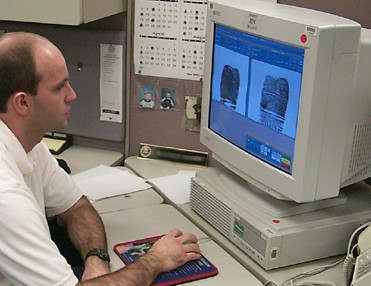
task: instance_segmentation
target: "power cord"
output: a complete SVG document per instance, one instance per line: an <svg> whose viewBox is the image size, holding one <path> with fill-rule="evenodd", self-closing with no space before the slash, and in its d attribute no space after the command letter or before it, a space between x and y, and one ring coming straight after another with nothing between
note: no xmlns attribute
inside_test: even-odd
<svg viewBox="0 0 371 286"><path fill-rule="evenodd" d="M336 283L328 281L304 281L294 284L297 280L316 275L321 273L331 268L335 267L344 261L344 259L342 258L324 266L314 268L310 270L297 275L285 281L280 285L283 286L332 286L336 286Z"/></svg>
<svg viewBox="0 0 371 286"><path fill-rule="evenodd" d="M310 282L300 282L294 285L297 286L337 286L336 283L332 282L320 281L314 281ZM262 285L264 286L280 286L280 285L273 281L267 281L267 282ZM290 286L293 286L294 284L293 280L290 284Z"/></svg>
<svg viewBox="0 0 371 286"><path fill-rule="evenodd" d="M337 286L336 283L328 281L314 281L312 282L302 282L297 284L296 286Z"/></svg>
<svg viewBox="0 0 371 286"><path fill-rule="evenodd" d="M265 286L279 286L279 284L275 283L277 282L271 281L267 281L262 285Z"/></svg>
<svg viewBox="0 0 371 286"><path fill-rule="evenodd" d="M343 272L343 286L348 286L350 281L351 274L355 264L355 260L356 260L352 254L350 253L348 253L345 258L344 260L342 272ZM352 251L357 247L357 243L352 249Z"/></svg>

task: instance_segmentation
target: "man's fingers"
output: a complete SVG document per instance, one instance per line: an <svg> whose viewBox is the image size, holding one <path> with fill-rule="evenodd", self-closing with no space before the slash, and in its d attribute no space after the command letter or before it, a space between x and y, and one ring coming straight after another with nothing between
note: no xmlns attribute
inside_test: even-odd
<svg viewBox="0 0 371 286"><path fill-rule="evenodd" d="M200 249L198 245L193 243L189 244L185 244L184 246L185 252L190 253L198 253L198 254L200 253Z"/></svg>

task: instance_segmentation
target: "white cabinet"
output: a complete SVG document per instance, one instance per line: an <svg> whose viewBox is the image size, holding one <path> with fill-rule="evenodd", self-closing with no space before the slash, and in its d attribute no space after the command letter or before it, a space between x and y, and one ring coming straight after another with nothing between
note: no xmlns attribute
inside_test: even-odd
<svg viewBox="0 0 371 286"><path fill-rule="evenodd" d="M127 0L0 0L0 20L11 21L28 22L54 24L69 25L80 25L78 24L86 23L113 15L127 10Z"/></svg>

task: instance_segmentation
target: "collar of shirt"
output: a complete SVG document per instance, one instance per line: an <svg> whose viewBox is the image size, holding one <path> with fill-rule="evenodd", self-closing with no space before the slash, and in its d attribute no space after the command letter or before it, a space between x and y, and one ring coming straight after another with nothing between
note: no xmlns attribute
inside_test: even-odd
<svg viewBox="0 0 371 286"><path fill-rule="evenodd" d="M2 145L8 151L23 174L29 173L33 170L34 166L33 160L31 160L29 156L25 151L21 144L13 133L4 122L0 119L0 146Z"/></svg>

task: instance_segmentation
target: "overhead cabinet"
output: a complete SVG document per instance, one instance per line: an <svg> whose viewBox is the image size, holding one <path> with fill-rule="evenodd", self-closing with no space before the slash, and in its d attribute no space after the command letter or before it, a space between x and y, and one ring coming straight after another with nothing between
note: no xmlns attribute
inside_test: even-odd
<svg viewBox="0 0 371 286"><path fill-rule="evenodd" d="M67 25L78 25L90 22L110 16L119 13L126 11L127 7L127 0L0 0L0 20L26 22Z"/></svg>

